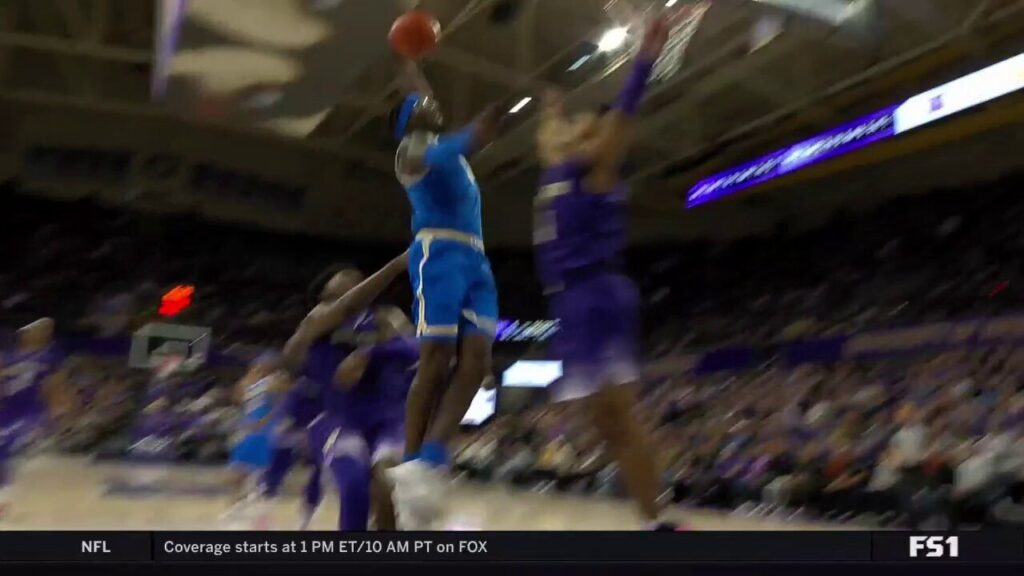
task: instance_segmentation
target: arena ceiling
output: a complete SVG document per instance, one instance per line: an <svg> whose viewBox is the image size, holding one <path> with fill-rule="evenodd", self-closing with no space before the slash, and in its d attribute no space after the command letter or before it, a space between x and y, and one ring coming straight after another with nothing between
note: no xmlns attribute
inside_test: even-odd
<svg viewBox="0 0 1024 576"><path fill-rule="evenodd" d="M384 127L387 110L402 93L385 39L388 26L409 4L399 0L190 0L172 58L164 69L161 26L176 3L141 0L9 0L0 4L0 96L21 103L151 119L171 113L231 127L230 137L219 127L216 138L232 145L207 148L236 167L248 161L252 170L270 167L282 146L338 166L310 187L312 195L331 195L343 181L349 189L391 186L392 145ZM630 167L637 190L636 213L651 237L714 232L718 227L682 210L682 193L699 177L895 101L1022 48L1016 37L1024 26L1024 0L715 0L690 46L681 73L654 88L645 106ZM588 106L612 100L621 78L620 53L598 54L576 67L605 31L630 15L664 4L666 0L616 0L609 11L608 0L423 0L422 7L438 15L446 32L441 47L424 62L425 71L454 121L465 121L491 101L516 101L553 86L567 91L571 106ZM488 196L485 205L499 243L525 242L534 162L531 146L534 105L512 116L504 136L478 156L473 164ZM366 229L398 238L407 233L403 216ZM770 213L763 202L715 209L726 222L743 210ZM371 197L376 202L405 215L404 198L398 193ZM299 178L311 171L305 166L276 175ZM67 122L69 132L89 123Z"/></svg>

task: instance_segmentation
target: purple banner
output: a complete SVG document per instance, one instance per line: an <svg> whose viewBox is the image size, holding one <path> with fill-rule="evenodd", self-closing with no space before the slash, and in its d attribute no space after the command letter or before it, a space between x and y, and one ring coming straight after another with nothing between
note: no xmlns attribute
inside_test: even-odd
<svg viewBox="0 0 1024 576"><path fill-rule="evenodd" d="M559 328L559 320L544 320L528 321L500 319L497 326L496 339L501 342L542 342L548 340Z"/></svg>
<svg viewBox="0 0 1024 576"><path fill-rule="evenodd" d="M753 161L705 179L697 183L687 194L687 207L692 207L730 195L744 189L801 169L811 165L854 150L876 141L895 135L895 117L896 105L857 120L815 137L777 151Z"/></svg>

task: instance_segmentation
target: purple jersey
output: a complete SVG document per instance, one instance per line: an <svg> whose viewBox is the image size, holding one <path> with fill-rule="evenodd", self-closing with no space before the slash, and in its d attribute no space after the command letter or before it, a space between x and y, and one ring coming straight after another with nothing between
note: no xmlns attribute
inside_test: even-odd
<svg viewBox="0 0 1024 576"><path fill-rule="evenodd" d="M601 194L587 192L584 181L589 168L578 161L571 161L547 169L541 176L539 190L535 200L535 232L534 239L540 276L547 289L555 289L588 272L606 270L614 267L625 243L625 209L626 190L624 184L610 192Z"/></svg>
<svg viewBox="0 0 1024 576"><path fill-rule="evenodd" d="M345 408L344 392L337 389L334 383L335 372L343 360L357 348L357 338L359 333L369 330L373 322L371 314L363 314L331 334L313 343L308 352L300 375L320 390L320 400L322 404L322 411L332 415L342 414Z"/></svg>
<svg viewBox="0 0 1024 576"><path fill-rule="evenodd" d="M6 354L0 366L0 414L6 413L8 417L40 413L45 411L45 407L42 390L45 381L59 369L62 363L62 355L54 345L40 350L26 353L16 352Z"/></svg>
<svg viewBox="0 0 1024 576"><path fill-rule="evenodd" d="M418 347L414 339L398 337L374 346L368 351L369 359L361 380L347 393L346 412L346 420L362 425L403 420L405 400L414 375L418 359Z"/></svg>
<svg viewBox="0 0 1024 576"><path fill-rule="evenodd" d="M293 384L285 397L283 409L293 428L303 429L323 411L323 390L320 385L313 381L303 377Z"/></svg>

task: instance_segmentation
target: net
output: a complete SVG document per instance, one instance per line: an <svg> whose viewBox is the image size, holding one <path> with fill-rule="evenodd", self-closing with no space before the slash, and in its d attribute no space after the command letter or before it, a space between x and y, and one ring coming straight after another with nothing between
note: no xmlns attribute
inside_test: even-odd
<svg viewBox="0 0 1024 576"><path fill-rule="evenodd" d="M209 351L211 340L211 333L208 327L158 323L152 323L141 328L133 334L129 358L130 365L135 368L154 369L163 357L174 355L184 357L186 364L201 363Z"/></svg>
<svg viewBox="0 0 1024 576"><path fill-rule="evenodd" d="M192 354L176 352L156 352L150 358L150 367L157 378L165 378L177 373L190 373L194 371L205 364L206 356L204 353L198 353Z"/></svg>
<svg viewBox="0 0 1024 576"><path fill-rule="evenodd" d="M175 373L184 363L186 359L186 355L171 353L166 354L155 354L151 356L150 361L154 376L158 379L164 379Z"/></svg>
<svg viewBox="0 0 1024 576"><path fill-rule="evenodd" d="M652 80L662 81L678 73L682 66L686 50L691 40L698 29L711 4L708 0L700 0L680 6L672 17L674 24L671 30L663 52L653 69Z"/></svg>

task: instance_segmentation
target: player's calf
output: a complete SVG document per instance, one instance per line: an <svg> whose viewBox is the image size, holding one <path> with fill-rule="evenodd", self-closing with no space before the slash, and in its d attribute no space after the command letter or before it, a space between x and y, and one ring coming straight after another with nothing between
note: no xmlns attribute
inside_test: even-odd
<svg viewBox="0 0 1024 576"><path fill-rule="evenodd" d="M659 523L661 509L657 502L660 476L649 440L633 414L634 400L631 390L626 386L606 386L588 398L589 405L595 424L606 443L609 451L618 462L629 493L636 501L647 522Z"/></svg>
<svg viewBox="0 0 1024 576"><path fill-rule="evenodd" d="M386 476L386 471L398 464L393 460L384 460L375 462L372 468L371 491L371 503L377 531L393 531L397 529L396 512L392 495L393 488Z"/></svg>
<svg viewBox="0 0 1024 576"><path fill-rule="evenodd" d="M365 441L358 433L339 432L334 441L328 448L325 464L334 480L338 491L340 503L339 529L343 531L367 531L370 506L370 467L368 449Z"/></svg>
<svg viewBox="0 0 1024 576"><path fill-rule="evenodd" d="M438 467L448 466L447 444L457 431L460 423L485 378L490 375L492 337L482 334L473 334L463 338L456 369L449 386L442 399L421 451L420 457L432 465Z"/></svg>
<svg viewBox="0 0 1024 576"><path fill-rule="evenodd" d="M405 451L406 459L412 459L417 457L431 422L431 417L445 388L451 362L455 354L455 342L426 340L420 343L420 359L416 377L409 390L406 400L405 435Z"/></svg>

